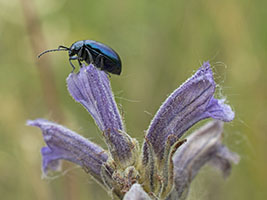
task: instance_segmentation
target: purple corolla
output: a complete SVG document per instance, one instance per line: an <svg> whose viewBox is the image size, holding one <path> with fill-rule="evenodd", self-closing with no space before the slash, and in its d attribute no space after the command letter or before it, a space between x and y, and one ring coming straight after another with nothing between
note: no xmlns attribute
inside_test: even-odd
<svg viewBox="0 0 267 200"><path fill-rule="evenodd" d="M59 169L61 160L67 160L81 166L84 170L95 178L99 184L102 184L111 195L120 199L166 199L170 200L186 198L190 184L202 166L208 163L220 169L225 176L229 174L231 167L231 163L238 163L240 157L222 144L223 122L228 122L234 119L234 113L229 105L225 104L223 99L214 99L215 85L210 65L207 61L198 69L196 73L172 93L161 106L152 120L146 133L141 149L137 140L128 135L113 96L108 75L104 72L97 69L92 65L82 67L77 74L71 73L67 79L67 87L74 100L82 104L94 119L104 138L108 149L103 148L74 132L58 124L42 119L30 120L26 123L31 126L37 126L42 130L44 140L47 146L43 147L41 151L43 159L42 170L46 174L50 171ZM197 122L207 118L214 119L194 132L186 139L181 139L184 133Z"/></svg>

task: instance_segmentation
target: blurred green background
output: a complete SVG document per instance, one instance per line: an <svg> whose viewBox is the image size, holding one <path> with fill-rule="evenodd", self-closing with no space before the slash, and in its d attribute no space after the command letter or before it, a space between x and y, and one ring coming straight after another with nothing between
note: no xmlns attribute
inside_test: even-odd
<svg viewBox="0 0 267 200"><path fill-rule="evenodd" d="M230 177L224 181L221 175L209 167L205 167L193 182L189 199L236 200L267 199L267 82L266 78L267 66L267 2L247 0L201 0L197 1L189 0L136 0L132 1L106 0L91 1L87 0L0 0L0 172L0 198L7 200L16 199L29 200L33 199L44 200L62 199L67 200L110 199L104 190L99 186L80 168L65 162L63 168L64 172L57 177L42 180L40 149L44 143L39 129L25 126L26 119L45 118L56 121L74 130L104 147L104 143L94 122L82 106L74 102L67 92L65 80L71 70L66 52L48 54L38 60L36 56L42 51L64 45L69 46L77 40L90 39L100 41L112 47L120 54L123 64L122 76L112 75L111 80L116 100L122 106L128 133L141 141L152 117L166 97L195 71L203 61L210 60L218 83L217 96L226 98L237 114L234 121L225 125L224 140L231 150L237 152L241 157L240 164L234 166ZM198 126L192 128L189 133Z"/></svg>

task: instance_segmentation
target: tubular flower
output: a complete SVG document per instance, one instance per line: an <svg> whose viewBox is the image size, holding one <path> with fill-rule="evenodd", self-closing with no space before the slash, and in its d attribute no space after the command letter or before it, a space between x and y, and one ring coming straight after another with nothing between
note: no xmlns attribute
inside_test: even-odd
<svg viewBox="0 0 267 200"><path fill-rule="evenodd" d="M220 169L225 176L229 174L231 167L231 163L238 163L239 157L222 144L223 121L228 122L234 119L234 113L229 106L221 99L215 99L214 94L216 85L213 79L213 75L208 61L199 68L197 72L168 97L157 112L148 129L141 150L136 139L130 137L127 133L112 93L109 79L106 73L97 69L91 64L82 68L77 74L71 73L67 79L67 85L69 92L75 101L79 102L90 114L103 134L104 139L107 145L107 151L76 133L60 125L43 119L30 120L26 123L31 126L37 126L42 130L44 140L47 146L43 147L41 151L43 159L42 169L44 174L60 169L60 160L67 160L79 165L109 191L114 197L127 200L132 199L185 199L191 182L201 167L208 163ZM193 133L186 139L180 140L184 133L197 122L207 118L215 119Z"/></svg>

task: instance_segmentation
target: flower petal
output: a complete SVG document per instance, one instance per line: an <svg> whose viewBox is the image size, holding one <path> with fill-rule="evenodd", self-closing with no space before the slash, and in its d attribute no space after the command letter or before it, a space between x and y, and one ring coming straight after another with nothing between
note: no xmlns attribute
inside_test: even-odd
<svg viewBox="0 0 267 200"><path fill-rule="evenodd" d="M196 175L201 168L203 166L207 163L212 163L222 170L224 175L229 175L231 168L231 162L237 164L239 161L239 156L236 154L228 150L227 147L223 146L221 142L223 129L223 122L219 121L213 121L208 123L190 135L186 143L179 148L174 155L173 159L174 165L174 177L175 187L170 195L169 199L185 199L188 193L189 185Z"/></svg>
<svg viewBox="0 0 267 200"><path fill-rule="evenodd" d="M132 185L131 189L126 193L123 199L124 200L151 200L151 199L148 195L143 189L141 185L136 183L137 184Z"/></svg>
<svg viewBox="0 0 267 200"><path fill-rule="evenodd" d="M105 140L113 159L117 164L122 166L123 168L133 164L135 155L137 150L135 145L136 141L126 134L123 123L112 92L109 80L106 73L103 71L99 70L91 64L91 65L82 67L78 74L71 73L67 79L67 83L68 89L70 93L75 100L83 105L92 116L100 129L104 133Z"/></svg>
<svg viewBox="0 0 267 200"><path fill-rule="evenodd" d="M123 123L116 104L112 93L110 83L106 73L97 69L93 65L89 65L80 69L79 74L71 73L67 79L67 83L68 89L71 95L75 100L83 105L92 116L97 124L101 131L104 131L111 128L113 129L124 130Z"/></svg>
<svg viewBox="0 0 267 200"><path fill-rule="evenodd" d="M100 172L102 164L106 162L108 158L108 154L99 146L89 141L83 137L72 131L62 126L52 122L42 119L28 120L26 125L39 127L42 131L44 140L48 146L42 148L41 152L43 157L43 171L46 175L49 170L57 170L60 166L60 160L64 159L75 163L81 166L88 172L96 179L101 183L102 183Z"/></svg>
<svg viewBox="0 0 267 200"><path fill-rule="evenodd" d="M183 134L183 133L200 120L211 117L223 121L230 121L234 118L234 114L230 107L222 102L224 100L218 100L213 97L215 90L215 83L213 79L213 75L208 62L205 62L196 73L181 86L172 93L161 106L151 123L147 132L146 138L152 145L156 154L159 159L163 159L164 145L169 135L174 135L179 139ZM145 141L143 149L143 162L147 164L148 154L148 145Z"/></svg>

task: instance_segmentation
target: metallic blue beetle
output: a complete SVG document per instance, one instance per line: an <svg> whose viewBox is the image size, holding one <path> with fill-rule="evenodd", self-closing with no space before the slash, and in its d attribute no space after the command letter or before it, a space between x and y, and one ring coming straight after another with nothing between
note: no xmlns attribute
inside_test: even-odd
<svg viewBox="0 0 267 200"><path fill-rule="evenodd" d="M111 48L101 43L91 40L81 40L83 41L78 41L72 44L70 48L64 46L60 46L56 49L47 50L38 55L38 59L39 58L44 54L49 52L58 51L68 51L69 55L69 61L74 71L75 67L72 62L72 60L77 60L80 66L81 67L82 67L82 63L80 62L84 61L88 64L92 64L101 70L114 74L120 75L121 71L121 61L119 55Z"/></svg>

